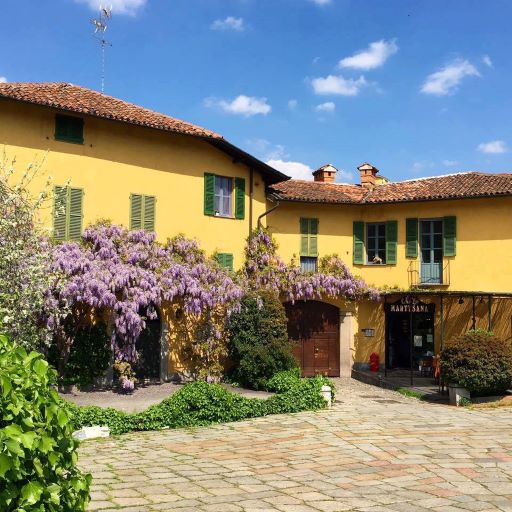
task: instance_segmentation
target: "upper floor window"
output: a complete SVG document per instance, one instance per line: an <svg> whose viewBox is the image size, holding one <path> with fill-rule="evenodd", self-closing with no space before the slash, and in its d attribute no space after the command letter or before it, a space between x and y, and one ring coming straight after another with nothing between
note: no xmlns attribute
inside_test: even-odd
<svg viewBox="0 0 512 512"><path fill-rule="evenodd" d="M313 257L301 256L300 259L301 272L315 272L317 271L317 267L318 259L317 257Z"/></svg>
<svg viewBox="0 0 512 512"><path fill-rule="evenodd" d="M238 177L234 178L205 173L204 178L204 214L210 216L215 216L227 218L245 219L245 179Z"/></svg>
<svg viewBox="0 0 512 512"><path fill-rule="evenodd" d="M59 186L54 186L53 231L54 239L58 241L71 240L78 241L82 234L83 204L83 189Z"/></svg>
<svg viewBox="0 0 512 512"><path fill-rule="evenodd" d="M84 122L83 118L72 116L57 114L55 118L55 139L60 141L83 144L84 140L83 133Z"/></svg>
<svg viewBox="0 0 512 512"><path fill-rule="evenodd" d="M215 202L214 206L215 210L215 215L219 216L228 217L232 217L232 204L233 182L232 178L216 176L215 179Z"/></svg>
<svg viewBox="0 0 512 512"><path fill-rule="evenodd" d="M130 230L139 230L143 229L147 231L155 231L155 218L156 200L155 196L136 194L130 194Z"/></svg>
<svg viewBox="0 0 512 512"><path fill-rule="evenodd" d="M386 223L370 223L366 225L367 263L370 264L386 264Z"/></svg>
<svg viewBox="0 0 512 512"><path fill-rule="evenodd" d="M398 222L393 220L384 222L374 223L365 223L361 221L355 221L353 224L353 261L354 265L374 264L382 264L395 265L397 261Z"/></svg>

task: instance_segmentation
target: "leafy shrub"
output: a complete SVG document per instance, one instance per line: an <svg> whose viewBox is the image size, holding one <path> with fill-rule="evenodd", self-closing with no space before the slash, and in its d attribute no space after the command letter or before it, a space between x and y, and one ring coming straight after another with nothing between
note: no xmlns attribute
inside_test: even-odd
<svg viewBox="0 0 512 512"><path fill-rule="evenodd" d="M90 475L83 475L76 467L77 455L76 450L78 443L72 439L72 428L68 413L61 405L61 401L52 386L56 381L56 372L48 368L48 363L36 352L27 353L24 348L14 345L4 336L0 335L0 511L5 512L15 511L32 512L53 512L84 511L89 500Z"/></svg>
<svg viewBox="0 0 512 512"><path fill-rule="evenodd" d="M52 344L48 356L49 362L59 369L59 383L67 385L76 385L83 387L93 384L96 378L102 376L109 366L112 352L110 337L107 332L106 326L102 321L93 325L89 324L75 329L68 327L66 335L73 341L68 355L64 354L64 350L59 350L56 343Z"/></svg>
<svg viewBox="0 0 512 512"><path fill-rule="evenodd" d="M256 389L264 389L268 380L278 372L296 367L297 363L292 354L292 346L288 338L286 313L277 295L270 291L263 291L258 294L250 293L242 300L240 312L232 314L229 321L228 329L230 337L229 350L230 361L234 364L230 377L242 385Z"/></svg>
<svg viewBox="0 0 512 512"><path fill-rule="evenodd" d="M292 368L292 369L276 373L273 377L268 380L266 384L266 390L271 392L282 393L288 390L297 383L297 381L301 376L301 370L298 368Z"/></svg>
<svg viewBox="0 0 512 512"><path fill-rule="evenodd" d="M324 408L326 404L320 393L321 387L326 384L334 386L329 380L321 376L308 379L301 379L297 375L282 380L282 392L265 400L244 397L229 391L221 385L200 381L188 384L159 404L150 407L141 413L129 414L112 409L103 409L96 407L80 407L66 402L66 405L76 428L95 425L109 425L112 434L120 434L132 431L157 430L169 428L183 428L235 421L272 414L291 413Z"/></svg>
<svg viewBox="0 0 512 512"><path fill-rule="evenodd" d="M474 330L452 340L441 354L440 365L442 374L445 380L452 383L457 383L476 395L490 395L504 393L512 384L512 345L496 337L491 333L481 330Z"/></svg>

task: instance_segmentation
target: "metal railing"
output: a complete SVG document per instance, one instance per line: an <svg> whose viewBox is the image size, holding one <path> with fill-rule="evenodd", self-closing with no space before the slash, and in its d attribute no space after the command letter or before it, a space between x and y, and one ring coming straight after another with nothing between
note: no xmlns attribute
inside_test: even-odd
<svg viewBox="0 0 512 512"><path fill-rule="evenodd" d="M422 278L421 269L421 262L417 259L410 261L407 271L408 271L408 279L410 287L446 286L450 285L450 260L443 258L441 279Z"/></svg>

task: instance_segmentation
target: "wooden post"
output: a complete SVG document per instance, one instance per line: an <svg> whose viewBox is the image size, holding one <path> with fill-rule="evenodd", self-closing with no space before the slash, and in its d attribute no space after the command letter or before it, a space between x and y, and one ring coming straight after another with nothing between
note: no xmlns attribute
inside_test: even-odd
<svg viewBox="0 0 512 512"><path fill-rule="evenodd" d="M488 298L488 331L492 331L492 295L489 295Z"/></svg>
<svg viewBox="0 0 512 512"><path fill-rule="evenodd" d="M444 300L442 294L440 297L440 314L441 318L440 323L441 331L441 335L440 350L442 351L444 348Z"/></svg>
<svg viewBox="0 0 512 512"><path fill-rule="evenodd" d="M476 314L475 307L476 309L475 301L476 299L474 294L472 297L472 330L475 330L476 328Z"/></svg>

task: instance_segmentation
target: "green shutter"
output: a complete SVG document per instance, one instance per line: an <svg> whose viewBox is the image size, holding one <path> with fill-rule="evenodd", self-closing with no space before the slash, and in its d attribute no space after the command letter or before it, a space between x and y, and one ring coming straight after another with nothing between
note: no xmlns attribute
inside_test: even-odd
<svg viewBox="0 0 512 512"><path fill-rule="evenodd" d="M156 200L154 196L143 196L143 229L147 231L155 231L155 206Z"/></svg>
<svg viewBox="0 0 512 512"><path fill-rule="evenodd" d="M312 257L318 256L318 219L312 217L309 221L309 256Z"/></svg>
<svg viewBox="0 0 512 512"><path fill-rule="evenodd" d="M300 236L301 234L300 243L300 256L309 256L309 219L305 218L300 218Z"/></svg>
<svg viewBox="0 0 512 512"><path fill-rule="evenodd" d="M67 239L76 241L80 240L82 233L83 205L83 189L71 188L69 189L68 230Z"/></svg>
<svg viewBox="0 0 512 512"><path fill-rule="evenodd" d="M215 193L215 177L213 174L205 173L204 176L204 214L206 215L213 216L215 212L215 198L214 200Z"/></svg>
<svg viewBox="0 0 512 512"><path fill-rule="evenodd" d="M445 256L452 257L456 255L456 216L448 216L443 218L443 255Z"/></svg>
<svg viewBox="0 0 512 512"><path fill-rule="evenodd" d="M358 221L353 221L353 264L360 265L364 264L365 247L364 240L364 222Z"/></svg>
<svg viewBox="0 0 512 512"><path fill-rule="evenodd" d="M143 200L142 195L138 194L130 194L130 230L139 230L143 228L142 221L142 214L143 216L142 204Z"/></svg>
<svg viewBox="0 0 512 512"><path fill-rule="evenodd" d="M235 219L245 219L245 179L236 177L235 180Z"/></svg>
<svg viewBox="0 0 512 512"><path fill-rule="evenodd" d="M55 118L55 139L62 141L83 144L84 140L83 135L83 130L84 122L82 118L57 114Z"/></svg>
<svg viewBox="0 0 512 512"><path fill-rule="evenodd" d="M397 253L398 221L386 221L386 264L397 264Z"/></svg>
<svg viewBox="0 0 512 512"><path fill-rule="evenodd" d="M230 270L233 270L233 254L227 253L217 253L216 255L216 259L220 266L221 266Z"/></svg>
<svg viewBox="0 0 512 512"><path fill-rule="evenodd" d="M53 221L53 236L56 241L62 241L66 239L66 230L67 208L67 187L55 186L54 189L54 198Z"/></svg>
<svg viewBox="0 0 512 512"><path fill-rule="evenodd" d="M418 254L418 218L406 218L406 258L417 258Z"/></svg>

